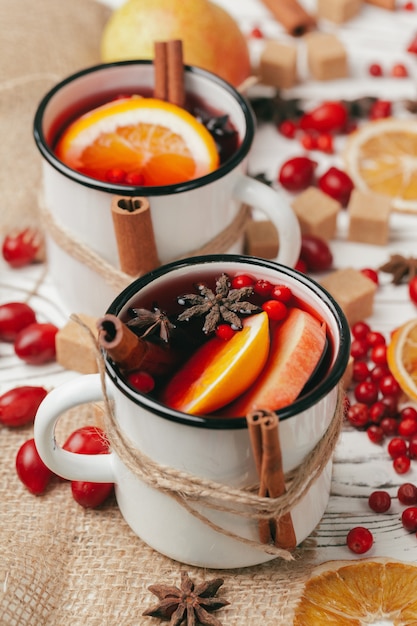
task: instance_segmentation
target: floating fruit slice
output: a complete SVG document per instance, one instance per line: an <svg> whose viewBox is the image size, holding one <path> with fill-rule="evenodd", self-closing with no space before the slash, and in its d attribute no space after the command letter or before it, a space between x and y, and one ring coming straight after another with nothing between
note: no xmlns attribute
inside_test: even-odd
<svg viewBox="0 0 417 626"><path fill-rule="evenodd" d="M181 182L202 176L214 170L218 165L218 155L214 139L206 128L193 116L181 107L157 99L133 96L115 100L96 108L77 119L65 130L56 147L56 156L70 167L96 179L105 180L109 171L120 170L126 173L140 173L145 185L165 185Z"/></svg>
<svg viewBox="0 0 417 626"><path fill-rule="evenodd" d="M326 332L325 325L321 323L312 315L307 312L297 308L291 308L283 324L275 331L267 364L253 386L244 394L223 411L228 416L243 416L254 410L277 410L294 402L300 393L316 367L324 350L326 339Z"/></svg>
<svg viewBox="0 0 417 626"><path fill-rule="evenodd" d="M396 329L392 335L387 348L387 360L389 368L391 372L405 393L413 400L417 400L417 319L413 319Z"/></svg>
<svg viewBox="0 0 417 626"><path fill-rule="evenodd" d="M249 317L244 320L242 330L236 332L232 338L227 341L214 337L201 346L174 376L167 385L162 394L161 400L170 407L192 414L206 414L212 412L230 402L248 388L259 375L267 360L269 348L269 325L267 313L263 312Z"/></svg>
<svg viewBox="0 0 417 626"><path fill-rule="evenodd" d="M417 566L383 558L376 558L357 561L336 561L324 563L313 570L311 577L307 582L295 612L293 626L317 626L323 624L330 626L360 626L364 624L395 624L399 626L417 625L417 598L416 594L417 576Z"/></svg>
<svg viewBox="0 0 417 626"><path fill-rule="evenodd" d="M415 119L402 119L386 118L369 122L350 135L346 143L344 154L346 167L356 187L361 190L374 192L389 196L392 200L392 206L396 211L417 213L417 123Z"/></svg>

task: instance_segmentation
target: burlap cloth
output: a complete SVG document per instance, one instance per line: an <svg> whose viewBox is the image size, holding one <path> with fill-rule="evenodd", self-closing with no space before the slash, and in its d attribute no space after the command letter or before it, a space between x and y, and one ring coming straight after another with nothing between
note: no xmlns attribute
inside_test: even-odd
<svg viewBox="0 0 417 626"><path fill-rule="evenodd" d="M215 614L225 626L271 626L291 624L292 609L312 565L314 550L311 545L298 549L292 562L277 560L252 568L211 572L181 565L156 553L135 536L123 520L114 500L97 510L85 510L72 499L68 482L56 480L44 496L36 497L30 494L18 480L15 470L15 456L21 444L33 435L32 427L15 430L0 429L0 626L120 626L158 624L159 620L141 616L144 609L155 602L147 587L156 581L179 585L181 569L185 569L198 581L221 574L226 581L220 592L231 604ZM54 83L76 70L99 62L98 45L102 27L108 15L108 9L87 0L0 0L1 55L0 70L0 125L1 147L0 187L2 195L0 218L0 234L15 225L32 225L38 222L37 202L40 180L40 158L32 138L32 121L39 100ZM90 406L74 412L62 427L68 433L77 427L93 422Z"/></svg>

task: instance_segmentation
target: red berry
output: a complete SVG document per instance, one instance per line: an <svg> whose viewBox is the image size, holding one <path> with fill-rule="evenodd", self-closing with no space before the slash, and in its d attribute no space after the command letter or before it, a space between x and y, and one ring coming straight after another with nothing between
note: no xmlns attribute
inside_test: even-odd
<svg viewBox="0 0 417 626"><path fill-rule="evenodd" d="M262 30L258 27L253 27L251 31L250 32L250 37L253 38L258 39L262 39L264 36Z"/></svg>
<svg viewBox="0 0 417 626"><path fill-rule="evenodd" d="M392 104L390 101L378 100L372 104L369 115L369 119L373 120L378 119L389 117L392 113Z"/></svg>
<svg viewBox="0 0 417 626"><path fill-rule="evenodd" d="M37 451L34 439L33 438L26 441L20 448L17 454L15 463L18 476L21 481L32 494L37 495L42 494L46 489L54 473L44 464Z"/></svg>
<svg viewBox="0 0 417 626"><path fill-rule="evenodd" d="M416 34L406 48L407 52L414 53L416 54L417 52L417 36Z"/></svg>
<svg viewBox="0 0 417 626"><path fill-rule="evenodd" d="M375 365L370 371L370 377L373 382L379 383L380 380L384 377L390 373L388 367L384 365Z"/></svg>
<svg viewBox="0 0 417 626"><path fill-rule="evenodd" d="M289 139L293 139L296 135L297 127L296 123L292 120L286 119L281 122L278 127L279 132L284 136Z"/></svg>
<svg viewBox="0 0 417 626"><path fill-rule="evenodd" d="M384 404L386 406L387 414L388 416L392 416L393 417L397 416L398 410L398 397L396 396L383 396L381 400Z"/></svg>
<svg viewBox="0 0 417 626"><path fill-rule="evenodd" d="M269 319L273 321L282 321L287 316L288 310L287 306L283 303L277 300L267 300L262 304L262 308L267 314Z"/></svg>
<svg viewBox="0 0 417 626"><path fill-rule="evenodd" d="M381 65L378 63L374 63L369 66L369 73L371 76L378 77L382 76L382 74L383 74Z"/></svg>
<svg viewBox="0 0 417 626"><path fill-rule="evenodd" d="M407 453L407 442L403 439L398 437L394 437L389 443L387 449L389 454L392 459L396 459L398 457L405 456Z"/></svg>
<svg viewBox="0 0 417 626"><path fill-rule="evenodd" d="M371 493L368 499L368 503L371 509L377 513L383 513L388 511L391 505L391 497L388 492L382 490L378 490Z"/></svg>
<svg viewBox="0 0 417 626"><path fill-rule="evenodd" d="M362 321L359 321L354 324L353 325L351 329L352 334L355 339L365 339L367 335L370 331L370 327L366 322Z"/></svg>
<svg viewBox="0 0 417 626"><path fill-rule="evenodd" d="M300 272L305 274L308 271L307 264L303 259L299 258L294 268L295 269Z"/></svg>
<svg viewBox="0 0 417 626"><path fill-rule="evenodd" d="M388 374L384 376L379 380L379 389L383 396L391 396L398 397L401 393L401 388L396 380L392 374Z"/></svg>
<svg viewBox="0 0 417 626"><path fill-rule="evenodd" d="M83 481L72 481L71 486L72 496L76 502L85 508L95 508L99 506L109 497L113 490L113 483L98 483Z"/></svg>
<svg viewBox="0 0 417 626"><path fill-rule="evenodd" d="M28 304L21 302L8 302L0 306L0 341L14 342L19 332L32 323L36 322L36 315L32 308Z"/></svg>
<svg viewBox="0 0 417 626"><path fill-rule="evenodd" d="M358 429L362 429L365 428L369 421L369 413L368 406L363 403L353 403L348 409L346 415L347 419L351 425Z"/></svg>
<svg viewBox="0 0 417 626"><path fill-rule="evenodd" d="M403 9L406 10L412 11L415 10L414 2L410 1L405 3Z"/></svg>
<svg viewBox="0 0 417 626"><path fill-rule="evenodd" d="M48 393L46 389L40 386L20 386L11 389L0 396L0 422L6 426L11 427L16 427L31 423L33 423L35 416L39 406Z"/></svg>
<svg viewBox="0 0 417 626"><path fill-rule="evenodd" d="M314 235L302 235L302 241L301 245L300 258L305 261L308 271L317 272L328 270L331 266L333 262L333 255L326 241Z"/></svg>
<svg viewBox="0 0 417 626"><path fill-rule="evenodd" d="M134 171L126 174L124 182L128 185L137 186L143 186L145 181L145 179L143 173L138 171Z"/></svg>
<svg viewBox="0 0 417 626"><path fill-rule="evenodd" d="M7 235L3 241L2 250L3 259L13 268L19 268L41 259L43 250L43 239L41 234L37 229L27 228L20 231L15 231Z"/></svg>
<svg viewBox="0 0 417 626"><path fill-rule="evenodd" d="M378 344L372 347L370 354L370 358L376 365L380 365L385 366L387 363L387 358L386 353L387 349L385 344Z"/></svg>
<svg viewBox="0 0 417 626"><path fill-rule="evenodd" d="M410 439L408 447L408 454L410 458L410 459L415 460L417 459L417 436L412 436Z"/></svg>
<svg viewBox="0 0 417 626"><path fill-rule="evenodd" d="M309 133L304 133L300 138L300 142L302 146L305 150L313 150L317 148L317 141L316 137Z"/></svg>
<svg viewBox="0 0 417 626"><path fill-rule="evenodd" d="M335 101L333 102L325 102L319 105L312 110L303 115L300 121L300 127L304 130L313 130L320 133L339 132L344 129L348 120L348 112L346 106L340 102Z"/></svg>
<svg viewBox="0 0 417 626"><path fill-rule="evenodd" d="M259 279L254 284L253 288L255 293L263 297L267 297L272 293L273 285L272 283L267 280Z"/></svg>
<svg viewBox="0 0 417 626"><path fill-rule="evenodd" d="M407 438L417 435L417 421L411 418L404 418L399 421L398 426L398 435Z"/></svg>
<svg viewBox="0 0 417 626"><path fill-rule="evenodd" d="M154 389L155 385L155 381L153 377L148 372L144 371L136 371L128 374L127 379L129 384L137 390L145 394L150 393ZM232 331L232 335L234 332L229 325L224 325ZM218 329L216 329L216 335L219 336Z"/></svg>
<svg viewBox="0 0 417 626"><path fill-rule="evenodd" d="M307 157L295 157L286 161L281 167L279 172L278 179L282 186L288 191L293 192L301 191L310 186L313 182L316 167L318 164Z"/></svg>
<svg viewBox="0 0 417 626"><path fill-rule="evenodd" d="M417 503L417 488L414 484L410 483L403 483L398 489L397 495L400 503L409 506Z"/></svg>
<svg viewBox="0 0 417 626"><path fill-rule="evenodd" d="M408 284L408 288L409 296L412 302L417 305L417 276L413 276L415 277L411 278Z"/></svg>
<svg viewBox="0 0 417 626"><path fill-rule="evenodd" d="M355 339L351 342L350 353L354 360L357 361L366 357L368 353L368 346L365 340L359 339Z"/></svg>
<svg viewBox="0 0 417 626"><path fill-rule="evenodd" d="M379 332L374 331L370 331L366 336L366 340L369 347L371 348L377 345L385 345L386 343L385 337Z"/></svg>
<svg viewBox="0 0 417 626"><path fill-rule="evenodd" d="M376 402L378 398L378 387L374 382L370 381L362 381L355 386L354 393L355 397L358 402L363 403L369 406Z"/></svg>
<svg viewBox="0 0 417 626"><path fill-rule="evenodd" d="M377 285L379 285L379 279L377 271L374 270L370 268L364 268L360 270L363 275L367 277L371 280Z"/></svg>
<svg viewBox="0 0 417 626"><path fill-rule="evenodd" d="M240 288L253 286L255 281L254 280L251 276L243 274L242 274L235 276L231 281L231 287L234 289L240 289Z"/></svg>
<svg viewBox="0 0 417 626"><path fill-rule="evenodd" d="M357 382L361 382L367 379L369 375L369 370L367 364L363 361L355 360L353 364L352 373L352 377L353 381Z"/></svg>
<svg viewBox="0 0 417 626"><path fill-rule="evenodd" d="M362 554L370 550L373 544L373 535L368 529L364 527L359 526L351 529L348 534L346 539L347 545L350 550L356 554Z"/></svg>
<svg viewBox="0 0 417 626"><path fill-rule="evenodd" d="M317 138L316 145L318 150L328 154L333 154L334 150L333 143L333 136L328 133L321 133Z"/></svg>
<svg viewBox="0 0 417 626"><path fill-rule="evenodd" d="M384 404L380 401L376 401L376 402L372 404L369 408L369 420L376 424L380 424L382 420L386 414L386 408ZM386 434L385 432L384 430L384 434Z"/></svg>
<svg viewBox="0 0 417 626"><path fill-rule="evenodd" d="M286 304L290 303L293 297L293 294L289 286L279 284L274 286L271 293L271 297L275 299Z"/></svg>
<svg viewBox="0 0 417 626"><path fill-rule="evenodd" d="M391 74L393 77L400 78L408 77L408 71L405 65L401 63L398 63L393 66L391 70Z"/></svg>
<svg viewBox="0 0 417 626"><path fill-rule="evenodd" d="M120 184L124 183L126 178L126 171L120 168L115 167L106 171L105 176L106 181L111 183Z"/></svg>
<svg viewBox="0 0 417 626"><path fill-rule="evenodd" d="M393 461L393 467L397 474L404 474L408 472L410 468L411 463L409 457L404 455L401 455L396 457Z"/></svg>
<svg viewBox="0 0 417 626"><path fill-rule="evenodd" d="M403 527L408 531L413 532L417 531L417 507L407 507L402 513L401 519Z"/></svg>
<svg viewBox="0 0 417 626"><path fill-rule="evenodd" d="M224 341L228 341L234 336L236 331L228 324L221 324L216 327L215 331L215 335L220 339Z"/></svg>
<svg viewBox="0 0 417 626"><path fill-rule="evenodd" d="M106 435L103 430L95 426L85 426L79 428L71 433L63 445L63 449L74 453L95 455L96 454L105 454L109 453L109 442Z"/></svg>
<svg viewBox="0 0 417 626"><path fill-rule="evenodd" d="M33 365L42 364L55 359L56 352L55 345L55 337L58 331L57 327L50 323L37 323L35 322L25 327L17 336L14 344L14 348L16 355L27 363Z"/></svg>
<svg viewBox="0 0 417 626"><path fill-rule="evenodd" d="M417 421L417 411L414 407L410 406L405 406L407 407L402 408L399 414L399 418L402 419L412 419L416 421Z"/></svg>
<svg viewBox="0 0 417 626"><path fill-rule="evenodd" d="M383 430L380 426L376 424L373 424L367 428L367 434L369 439L372 443L379 444L384 440L385 436L385 434Z"/></svg>
<svg viewBox="0 0 417 626"><path fill-rule="evenodd" d="M318 179L318 187L325 193L339 202L342 206L346 206L348 204L354 185L347 173L333 166Z"/></svg>
<svg viewBox="0 0 417 626"><path fill-rule="evenodd" d="M381 419L380 425L383 430L385 435L388 436L393 436L397 434L397 421L392 417L385 417Z"/></svg>

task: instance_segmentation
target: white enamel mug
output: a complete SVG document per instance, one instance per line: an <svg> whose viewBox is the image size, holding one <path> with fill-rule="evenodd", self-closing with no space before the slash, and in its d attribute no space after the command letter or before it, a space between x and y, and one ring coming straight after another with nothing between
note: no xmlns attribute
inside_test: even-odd
<svg viewBox="0 0 417 626"><path fill-rule="evenodd" d="M80 102L88 102L117 93L130 93L135 89L151 90L154 83L154 67L150 61L130 61L101 65L81 71L58 84L41 101L34 120L34 134L36 143L43 157L43 192L45 208L56 223L76 241L86 246L114 267L118 267L118 255L110 208L112 196L145 196L149 199L157 251L161 264L191 255L232 223L243 202L258 209L275 225L280 241L277 262L293 267L298 259L301 241L298 222L286 199L278 192L246 175L247 159L254 137L254 116L247 101L230 85L211 73L192 67L186 67L185 86L187 93L201 99L209 107L228 115L239 136L239 147L233 155L215 171L203 177L181 184L156 187L132 187L96 181L69 168L57 159L53 151L53 144L60 127L80 106ZM63 302L71 312L83 312L97 317L117 295L101 276L78 260L55 241L56 236L47 236L47 248L50 271ZM241 253L243 249L243 237L239 237L225 253Z"/></svg>
<svg viewBox="0 0 417 626"><path fill-rule="evenodd" d="M68 479L115 483L116 498L122 515L135 533L145 542L159 552L183 563L210 568L234 568L259 564L275 557L219 532L194 516L171 497L144 483L129 470L115 453L94 456L75 454L63 450L54 439L55 426L62 412L78 404L103 399L99 374L80 377L51 391L42 403L36 416L34 429L36 445L43 460L55 473ZM337 406L338 384L345 370L349 355L350 337L348 324L338 305L318 284L296 271L269 261L237 255L215 255L192 258L166 265L136 280L115 299L107 311L125 319L129 308L153 302L158 294L170 292L170 286L186 278L191 281L225 272L232 276L243 273L276 283L284 283L309 307L313 308L326 323L331 350L323 375L315 386L293 404L280 411L280 437L285 473L298 467L322 437L331 422ZM245 418L199 417L172 410L149 396L136 391L129 385L112 362L106 360L106 389L114 405L114 413L120 429L141 452L158 463L203 478L237 488L253 486L258 480L251 450ZM332 460L291 511L297 543L302 542L319 523L327 506L330 490ZM241 537L254 541L258 540L258 528L256 520L197 506L211 522Z"/></svg>

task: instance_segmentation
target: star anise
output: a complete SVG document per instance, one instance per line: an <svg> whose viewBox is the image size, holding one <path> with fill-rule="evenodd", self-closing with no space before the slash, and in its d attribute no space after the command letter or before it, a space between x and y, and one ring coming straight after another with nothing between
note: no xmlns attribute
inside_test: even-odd
<svg viewBox="0 0 417 626"><path fill-rule="evenodd" d="M152 311L142 308L134 308L130 309L134 316L132 319L127 322L128 326L139 329L146 328L145 332L141 334L142 338L159 329L159 336L163 341L168 342L172 330L176 327L170 320L166 313L156 306L154 306Z"/></svg>
<svg viewBox="0 0 417 626"><path fill-rule="evenodd" d="M215 294L209 287L203 283L195 284L200 294L186 294L178 298L178 303L182 305L188 304L192 305L178 316L178 321L187 321L192 317L206 316L202 331L207 334L213 332L218 324L223 321L229 324L235 329L242 329L242 322L239 315L248 315L261 311L258 306L242 299L248 297L254 292L251 286L235 289L231 289L231 284L229 276L224 273L216 280Z"/></svg>
<svg viewBox="0 0 417 626"><path fill-rule="evenodd" d="M221 622L209 613L228 605L228 601L220 597L214 597L224 580L220 578L211 580L195 585L187 573L183 571L181 575L181 587L159 584L148 587L149 591L158 597L159 603L143 612L143 616L159 617L163 620L169 620L169 626L179 626L184 623L188 626L199 624L203 626L222 626Z"/></svg>
<svg viewBox="0 0 417 626"><path fill-rule="evenodd" d="M271 96L256 96L250 99L250 103L258 122L272 122L277 124L286 119L298 118L302 115L303 111L300 105L299 99L293 98L289 99L283 98L280 94L278 90Z"/></svg>
<svg viewBox="0 0 417 626"><path fill-rule="evenodd" d="M405 257L399 254L390 255L390 260L378 268L379 270L393 275L392 283L396 285L400 285L404 277L409 280L417 275L417 258L409 257Z"/></svg>

